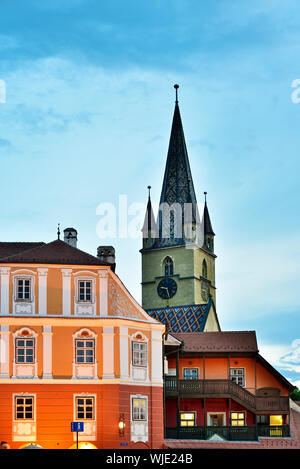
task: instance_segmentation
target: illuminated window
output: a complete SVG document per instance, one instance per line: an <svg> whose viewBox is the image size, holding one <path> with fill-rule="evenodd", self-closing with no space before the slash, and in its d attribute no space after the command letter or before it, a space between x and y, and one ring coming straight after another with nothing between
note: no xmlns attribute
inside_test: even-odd
<svg viewBox="0 0 300 469"><path fill-rule="evenodd" d="M132 398L132 420L135 421L143 421L147 420L147 400L144 398Z"/></svg>
<svg viewBox="0 0 300 469"><path fill-rule="evenodd" d="M76 339L75 342L75 351L76 363L83 363L85 364L94 363L95 357L95 341L92 339Z"/></svg>
<svg viewBox="0 0 300 469"><path fill-rule="evenodd" d="M172 259L170 257L166 257L164 261L164 266L165 276L169 276L173 275L174 271L174 267Z"/></svg>
<svg viewBox="0 0 300 469"><path fill-rule="evenodd" d="M198 380L199 378L199 372L198 368L184 368L183 371L183 378L186 380Z"/></svg>
<svg viewBox="0 0 300 469"><path fill-rule="evenodd" d="M34 363L35 351L35 339L33 338L18 338L15 340L15 344L16 350L15 359L16 363Z"/></svg>
<svg viewBox="0 0 300 469"><path fill-rule="evenodd" d="M181 412L180 415L180 426L185 427L191 427L195 426L195 412L191 412L185 413Z"/></svg>
<svg viewBox="0 0 300 469"><path fill-rule="evenodd" d="M231 415L231 425L234 426L244 426L245 424L245 413L243 412L232 412Z"/></svg>
<svg viewBox="0 0 300 469"><path fill-rule="evenodd" d="M15 396L15 420L33 420L34 416L33 412L34 410L33 406L34 404L34 397L32 396Z"/></svg>
<svg viewBox="0 0 300 469"><path fill-rule="evenodd" d="M240 386L243 387L245 386L245 369L243 368L230 368L230 379Z"/></svg>
<svg viewBox="0 0 300 469"><path fill-rule="evenodd" d="M283 424L283 416L281 415L270 415L270 426L282 426Z"/></svg>
<svg viewBox="0 0 300 469"><path fill-rule="evenodd" d="M92 282L89 280L79 280L78 283L78 301L83 302L91 302L92 300Z"/></svg>
<svg viewBox="0 0 300 469"><path fill-rule="evenodd" d="M147 366L147 344L143 342L132 342L132 364L135 366Z"/></svg>
<svg viewBox="0 0 300 469"><path fill-rule="evenodd" d="M79 420L87 420L94 419L94 397L76 397L76 419Z"/></svg>
<svg viewBox="0 0 300 469"><path fill-rule="evenodd" d="M26 277L22 278L23 277L18 277L15 279L16 285L15 283L15 288L16 296L15 294L16 301L31 301L32 296L31 293L31 279Z"/></svg>

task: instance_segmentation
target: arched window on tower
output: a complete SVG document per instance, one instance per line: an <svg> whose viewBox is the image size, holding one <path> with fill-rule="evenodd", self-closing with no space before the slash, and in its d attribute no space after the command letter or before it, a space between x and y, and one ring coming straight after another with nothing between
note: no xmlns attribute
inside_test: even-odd
<svg viewBox="0 0 300 469"><path fill-rule="evenodd" d="M174 271L174 265L172 259L170 257L166 257L164 261L164 268L165 276L169 276L173 275Z"/></svg>
<svg viewBox="0 0 300 469"><path fill-rule="evenodd" d="M204 258L202 265L202 277L207 278L207 265L205 260Z"/></svg>

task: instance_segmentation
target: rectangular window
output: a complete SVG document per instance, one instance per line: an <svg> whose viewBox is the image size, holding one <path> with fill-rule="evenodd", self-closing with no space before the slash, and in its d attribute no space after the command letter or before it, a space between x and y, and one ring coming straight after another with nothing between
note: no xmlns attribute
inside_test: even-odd
<svg viewBox="0 0 300 469"><path fill-rule="evenodd" d="M231 415L231 425L234 426L244 426L245 424L245 413L243 412L232 412Z"/></svg>
<svg viewBox="0 0 300 469"><path fill-rule="evenodd" d="M265 415L257 415L256 418L256 423L259 425L269 425L269 416Z"/></svg>
<svg viewBox="0 0 300 469"><path fill-rule="evenodd" d="M240 386L243 387L245 386L245 369L243 368L230 368L230 379Z"/></svg>
<svg viewBox="0 0 300 469"><path fill-rule="evenodd" d="M15 396L14 409L15 407L15 420L33 420L34 416L34 397L32 396Z"/></svg>
<svg viewBox="0 0 300 469"><path fill-rule="evenodd" d="M195 426L195 412L189 412L185 413L181 412L180 415L180 426L183 427L191 427Z"/></svg>
<svg viewBox="0 0 300 469"><path fill-rule="evenodd" d="M94 398L93 396L85 397L76 397L76 419L79 420L94 420Z"/></svg>
<svg viewBox="0 0 300 469"><path fill-rule="evenodd" d="M92 282L88 280L80 280L78 283L78 301L83 302L91 302L92 300Z"/></svg>
<svg viewBox="0 0 300 469"><path fill-rule="evenodd" d="M35 339L31 338L17 338L15 343L16 345L16 350L15 359L16 363L34 363L35 361Z"/></svg>
<svg viewBox="0 0 300 469"><path fill-rule="evenodd" d="M143 398L133 398L132 401L132 420L135 421L146 421L147 419L147 399Z"/></svg>
<svg viewBox="0 0 300 469"><path fill-rule="evenodd" d="M29 278L17 278L16 281L16 300L19 301L31 301L31 279Z"/></svg>
<svg viewBox="0 0 300 469"><path fill-rule="evenodd" d="M147 344L142 342L132 342L132 364L135 366L147 366Z"/></svg>
<svg viewBox="0 0 300 469"><path fill-rule="evenodd" d="M94 363L95 351L95 341L92 339L76 339L75 342L75 353L76 363L88 364L93 363Z"/></svg>
<svg viewBox="0 0 300 469"><path fill-rule="evenodd" d="M183 371L183 379L188 380L198 380L199 378L199 372L198 368L184 368Z"/></svg>

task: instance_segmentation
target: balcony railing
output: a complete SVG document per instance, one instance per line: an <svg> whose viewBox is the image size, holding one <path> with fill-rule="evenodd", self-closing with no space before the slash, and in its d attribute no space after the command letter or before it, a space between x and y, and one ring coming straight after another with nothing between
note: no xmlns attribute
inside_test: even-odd
<svg viewBox="0 0 300 469"><path fill-rule="evenodd" d="M176 395L192 397L229 397L235 399L242 404L254 412L257 411L265 411L269 412L278 411L283 411L287 412L289 409L289 398L286 396L266 396L260 397L254 395L234 382L230 380L179 380L175 377L165 377L165 387L166 395Z"/></svg>
<svg viewBox="0 0 300 469"><path fill-rule="evenodd" d="M270 437L275 438L290 437L290 429L289 425L279 426L263 426L260 425L256 426L245 426L241 427L221 426L203 427L205 426L170 428L166 428L166 439L184 439L207 440L216 435L227 441L257 441L259 437Z"/></svg>

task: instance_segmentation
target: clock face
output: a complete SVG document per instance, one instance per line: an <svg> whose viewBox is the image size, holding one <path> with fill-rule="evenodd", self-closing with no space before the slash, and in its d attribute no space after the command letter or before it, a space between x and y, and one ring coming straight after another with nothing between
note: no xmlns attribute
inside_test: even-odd
<svg viewBox="0 0 300 469"><path fill-rule="evenodd" d="M202 282L201 289L201 294L203 301L208 301L209 297L209 284L208 286L207 282Z"/></svg>
<svg viewBox="0 0 300 469"><path fill-rule="evenodd" d="M157 288L157 292L160 297L164 299L168 299L173 297L176 294L177 290L177 283L171 278L166 277L160 281Z"/></svg>

